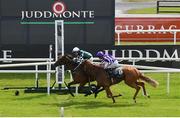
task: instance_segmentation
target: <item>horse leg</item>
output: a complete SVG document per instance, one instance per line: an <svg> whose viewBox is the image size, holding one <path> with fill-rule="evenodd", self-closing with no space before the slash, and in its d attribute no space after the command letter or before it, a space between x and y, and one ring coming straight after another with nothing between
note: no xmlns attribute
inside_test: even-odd
<svg viewBox="0 0 180 118"><path fill-rule="evenodd" d="M149 99L150 97L151 96L147 95L145 87L145 83L143 82L135 82L143 88L143 91L144 95L148 97Z"/></svg>
<svg viewBox="0 0 180 118"><path fill-rule="evenodd" d="M114 97L119 97L123 95L121 94L117 95L112 96Z"/></svg>
<svg viewBox="0 0 180 118"><path fill-rule="evenodd" d="M73 93L71 91L70 86L78 83L79 82L73 81L69 83L68 82L68 86L65 81L66 88L67 87L69 92L71 96L75 97Z"/></svg>
<svg viewBox="0 0 180 118"><path fill-rule="evenodd" d="M107 91L106 92L108 98L112 98L114 104L115 102L115 100L109 87L107 87L103 88Z"/></svg>
<svg viewBox="0 0 180 118"><path fill-rule="evenodd" d="M134 102L136 103L136 97L140 89L140 88L135 82L131 83L133 82L129 83L126 81L125 82L126 84L131 87L136 89L136 91L133 97Z"/></svg>
<svg viewBox="0 0 180 118"><path fill-rule="evenodd" d="M95 94L94 97L96 98L99 92L100 92L104 90L104 88L101 88L100 90L100 86L97 86L95 91L94 94Z"/></svg>
<svg viewBox="0 0 180 118"><path fill-rule="evenodd" d="M85 97L87 93L88 94L90 92L83 91L83 88L87 82L84 82L80 83L80 84L78 88L78 91L79 93L82 92L85 94Z"/></svg>
<svg viewBox="0 0 180 118"><path fill-rule="evenodd" d="M71 85L78 84L80 82L73 81L67 84L69 85L66 87L69 87L69 89Z"/></svg>
<svg viewBox="0 0 180 118"><path fill-rule="evenodd" d="M95 94L94 97L96 98L99 92L103 91L104 89L105 88L100 89L100 86L97 85L95 89L96 90L91 90L90 92L85 95L86 96L90 95L94 93Z"/></svg>

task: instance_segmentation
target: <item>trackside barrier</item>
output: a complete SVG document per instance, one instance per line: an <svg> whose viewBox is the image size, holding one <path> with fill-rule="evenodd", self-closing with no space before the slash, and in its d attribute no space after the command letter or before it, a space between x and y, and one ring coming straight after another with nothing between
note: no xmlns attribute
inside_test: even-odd
<svg viewBox="0 0 180 118"><path fill-rule="evenodd" d="M157 67L149 66L133 65L123 64L119 64L123 66L125 65L128 66L133 66L137 68L144 69L152 69L150 70L141 70L141 72L146 73L160 73L164 72L167 73L167 92L169 95L170 89L170 73L173 72L180 72L180 69L171 68ZM39 71L35 70L0 70L0 73L35 73L33 72L40 73L54 73L57 71L49 70L52 68L48 68L48 65L47 68L47 70L37 70ZM0 65L0 68L15 67L22 67L29 66L42 65L46 65L54 64L54 62L40 62L38 63L29 63L13 64L6 64ZM47 74L47 93L49 96L50 92L50 78L49 74ZM96 61L95 63L97 63Z"/></svg>
<svg viewBox="0 0 180 118"><path fill-rule="evenodd" d="M51 64L55 63L51 61L57 61L59 55L64 55L64 21L62 20L56 20L55 23L55 59L52 59L52 45L49 46L49 58L1 58L0 61L7 62L19 62L23 61L40 62L38 63L29 63L11 64L4 64L0 65L0 68L17 67L35 66L35 71L29 70L5 70L7 71L0 70L0 73L8 73L6 72L15 73L19 73L23 72L26 73L30 73L35 72L35 87L38 88L38 73L47 73L47 93L49 96L50 92L50 83L51 73L56 73L56 81L59 85L63 83L64 81L64 66L60 67L62 68L58 67L57 66L56 71L51 71ZM40 71L38 70L38 66L40 66L41 65L46 65L46 71ZM45 60L47 62L44 62ZM41 62L42 60L43 62Z"/></svg>
<svg viewBox="0 0 180 118"><path fill-rule="evenodd" d="M0 68L15 67L21 67L34 66L39 65L37 66L44 65L53 64L56 62L37 62L33 63L27 63L13 64L2 64L1 63Z"/></svg>
<svg viewBox="0 0 180 118"><path fill-rule="evenodd" d="M7 58L3 59L5 58L0 58L0 61L4 62L5 61L19 62L31 62L29 61L34 62L42 62L50 60L49 58ZM52 62L54 59L51 59Z"/></svg>
<svg viewBox="0 0 180 118"><path fill-rule="evenodd" d="M37 63L37 62L35 63L28 63L12 64L4 64L0 65L0 68L4 68L15 67L25 67L32 66L36 66L36 67L41 65L45 65L47 66L47 70L0 70L0 73L36 73L36 77L37 75L37 73L47 73L47 93L49 96L50 92L50 76L51 78L50 74L52 73L56 73L56 71L52 71L51 68L51 64L54 64L54 62L41 62ZM38 82L37 77L35 81ZM36 83L37 85L39 84L37 83Z"/></svg>
<svg viewBox="0 0 180 118"><path fill-rule="evenodd" d="M132 62L132 65L136 65L136 62L141 61L151 62L158 61L163 61L161 62L166 61L175 61L179 62L180 60L180 58L154 58L140 57L116 57L116 58L119 62L124 61ZM92 60L96 61L99 61L99 58L95 58ZM147 68L150 67L151 70L151 66L149 66L145 68L149 69ZM143 66L142 67L143 69Z"/></svg>
<svg viewBox="0 0 180 118"><path fill-rule="evenodd" d="M157 1L157 11L156 9L157 13L157 14L162 13L180 13L180 9L179 11L177 10L162 10L159 8L180 8L180 1L174 0L165 0L167 1L163 0L164 1L161 0L159 1Z"/></svg>
<svg viewBox="0 0 180 118"><path fill-rule="evenodd" d="M176 44L177 35L176 35L179 31L180 33L180 29L172 30L119 30L115 29L115 33L117 34L118 42L117 44L120 45L120 38L121 40L120 34L123 33L127 33L140 32L173 32L174 36L173 41L175 46Z"/></svg>

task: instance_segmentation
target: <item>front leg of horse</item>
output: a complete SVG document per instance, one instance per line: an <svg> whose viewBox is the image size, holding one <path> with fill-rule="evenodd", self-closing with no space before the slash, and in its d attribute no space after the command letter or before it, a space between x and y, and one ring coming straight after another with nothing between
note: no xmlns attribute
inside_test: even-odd
<svg viewBox="0 0 180 118"><path fill-rule="evenodd" d="M87 96L91 94L92 93L88 90L89 91L85 91L84 87L86 83L83 82L82 84L81 82L78 88L78 93L84 93L86 97Z"/></svg>
<svg viewBox="0 0 180 118"><path fill-rule="evenodd" d="M123 95L121 94L117 95L112 96L114 97L119 97Z"/></svg>
<svg viewBox="0 0 180 118"><path fill-rule="evenodd" d="M74 84L77 84L77 82L73 81L67 84L68 83L64 82L66 86L68 89L68 91L72 97L75 97L71 90L70 86Z"/></svg>

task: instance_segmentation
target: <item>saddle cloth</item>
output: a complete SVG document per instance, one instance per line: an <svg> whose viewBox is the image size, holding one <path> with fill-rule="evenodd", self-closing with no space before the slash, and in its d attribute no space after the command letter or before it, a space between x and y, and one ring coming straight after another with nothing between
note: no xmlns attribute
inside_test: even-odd
<svg viewBox="0 0 180 118"><path fill-rule="evenodd" d="M122 67L117 67L119 68L109 69L108 72L110 76L111 77L121 79L123 78L123 74Z"/></svg>

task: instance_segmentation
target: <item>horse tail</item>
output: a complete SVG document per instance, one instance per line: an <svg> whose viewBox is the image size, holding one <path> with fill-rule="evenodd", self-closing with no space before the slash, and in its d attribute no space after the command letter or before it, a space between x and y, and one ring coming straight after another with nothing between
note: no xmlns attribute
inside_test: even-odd
<svg viewBox="0 0 180 118"><path fill-rule="evenodd" d="M142 74L140 76L141 81L142 80L143 80L151 85L156 88L159 84L157 81L145 76Z"/></svg>

